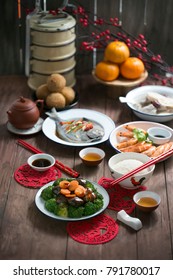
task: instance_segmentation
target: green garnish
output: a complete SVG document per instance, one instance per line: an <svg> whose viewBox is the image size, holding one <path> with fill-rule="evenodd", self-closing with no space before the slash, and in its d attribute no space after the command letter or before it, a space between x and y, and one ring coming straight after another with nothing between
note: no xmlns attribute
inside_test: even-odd
<svg viewBox="0 0 173 280"><path fill-rule="evenodd" d="M140 129L136 128L133 130L134 137L140 142L145 141L146 141L148 137L148 133L144 133L144 131Z"/></svg>

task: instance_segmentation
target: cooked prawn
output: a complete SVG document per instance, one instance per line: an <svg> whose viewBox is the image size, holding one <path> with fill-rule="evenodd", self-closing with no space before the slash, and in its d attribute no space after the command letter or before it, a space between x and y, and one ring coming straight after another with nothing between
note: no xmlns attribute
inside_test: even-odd
<svg viewBox="0 0 173 280"><path fill-rule="evenodd" d="M139 141L135 138L132 138L129 140L121 142L118 144L117 144L116 148L119 149L125 148L133 145L137 143Z"/></svg>
<svg viewBox="0 0 173 280"><path fill-rule="evenodd" d="M133 132L134 129L140 129L142 131L146 134L147 132L144 130L140 128L134 127L136 126L128 125L124 125L123 127L128 130L132 132Z"/></svg>
<svg viewBox="0 0 173 280"><path fill-rule="evenodd" d="M152 155L153 159L154 158L160 155L165 152L166 152L172 148L173 148L173 142L170 142L163 144L155 148L157 149L155 151Z"/></svg>
<svg viewBox="0 0 173 280"><path fill-rule="evenodd" d="M150 157L152 157L152 155L155 151L156 150L156 146L151 146L150 148L145 151L141 152L144 154Z"/></svg>
<svg viewBox="0 0 173 280"><path fill-rule="evenodd" d="M128 132L124 131L119 131L118 133L117 131L117 136L122 137L133 138L134 134L132 132L126 131Z"/></svg>
<svg viewBox="0 0 173 280"><path fill-rule="evenodd" d="M147 143L144 141L142 142L138 142L137 144L130 146L126 148L122 148L121 151L124 152L133 152L142 153L144 151L148 150L152 145L151 143Z"/></svg>

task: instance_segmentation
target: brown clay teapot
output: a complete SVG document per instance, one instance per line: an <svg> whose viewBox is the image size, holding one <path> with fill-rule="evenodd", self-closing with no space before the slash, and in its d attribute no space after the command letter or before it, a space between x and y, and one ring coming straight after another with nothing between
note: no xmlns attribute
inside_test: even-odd
<svg viewBox="0 0 173 280"><path fill-rule="evenodd" d="M9 121L15 128L20 129L28 129L34 126L38 120L40 116L40 114L43 108L43 100L38 100L35 102L27 98L21 97L15 101L7 112ZM41 104L40 109L38 109L37 104L39 103Z"/></svg>

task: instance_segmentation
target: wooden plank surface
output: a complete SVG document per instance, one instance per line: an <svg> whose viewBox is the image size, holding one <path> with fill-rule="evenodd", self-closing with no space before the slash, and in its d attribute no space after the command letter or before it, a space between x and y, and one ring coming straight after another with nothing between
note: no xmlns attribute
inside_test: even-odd
<svg viewBox="0 0 173 280"><path fill-rule="evenodd" d="M172 183L173 161L172 157L163 162L157 164L153 177L147 183L147 188L160 194L162 200L158 209L151 214L145 214L139 211L135 211L130 215L140 218L143 224L143 228L137 232L123 224L119 222L119 232L116 238L109 242L102 245L87 245L76 242L68 235L66 230L67 222L60 221L49 218L40 212L37 208L34 201L37 190L23 187L15 181L13 175L15 170L20 166L26 162L31 153L25 149L17 145L16 140L20 137L9 132L6 127L7 117L7 111L12 103L21 95L32 98L32 93L27 84L27 79L22 76L5 76L0 78L0 94L1 98L0 109L0 151L1 155L0 170L0 259L8 260L11 259L54 259L67 260L80 259L85 260L89 259L126 260L146 260L153 259L169 260L173 259L172 240L173 242L173 196ZM96 82L91 75L79 76L76 88L79 94L79 101L77 108L89 109L96 110L107 115L114 121L117 126L123 123L133 120L139 120L125 104L121 104L117 98L111 99L108 94L111 88ZM111 175L107 165L109 158L116 153L108 142L97 145L105 150L106 156L103 162L97 168L91 168L84 166L79 158L78 154L81 148L61 145L54 142L45 137L41 131L35 135L21 136L24 140L40 149L53 155L65 164L75 169L80 172L81 176L97 182L103 176L110 178ZM115 211L106 209L105 213L116 219L117 214ZM166 123L172 128L173 122Z"/></svg>

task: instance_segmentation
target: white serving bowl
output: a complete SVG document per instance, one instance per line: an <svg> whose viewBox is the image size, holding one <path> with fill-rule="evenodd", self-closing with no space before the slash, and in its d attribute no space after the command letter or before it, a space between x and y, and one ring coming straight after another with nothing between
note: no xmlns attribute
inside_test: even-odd
<svg viewBox="0 0 173 280"><path fill-rule="evenodd" d="M171 137L172 137L172 133L168 130L164 128L160 127L152 127L147 130L147 131L149 139L155 144L158 145L164 144L170 141Z"/></svg>
<svg viewBox="0 0 173 280"><path fill-rule="evenodd" d="M79 153L79 156L84 164L88 166L96 166L100 164L105 156L105 152L102 149L94 147L83 148Z"/></svg>
<svg viewBox="0 0 173 280"><path fill-rule="evenodd" d="M127 104L133 111L135 115L141 119L149 121L160 122L162 123L165 122L169 121L173 119L173 113L156 114L152 114L143 112L138 109L136 109L134 103L144 102L145 100L145 98L148 92L155 92L163 95L170 98L173 98L173 88L164 86L147 85L149 86L144 86L138 87L128 92L126 96Z"/></svg>
<svg viewBox="0 0 173 280"><path fill-rule="evenodd" d="M152 191L139 191L141 192L137 192L133 197L133 200L136 205L137 208L144 212L151 212L155 210L159 205L161 201L161 200L160 196L156 193ZM144 200L142 199L146 199ZM147 199L147 202L146 200Z"/></svg>
<svg viewBox="0 0 173 280"><path fill-rule="evenodd" d="M50 168L55 164L55 158L52 156L48 154L44 153L39 153L41 154L35 154L29 157L27 162L30 167L37 171L44 172L42 171L46 171Z"/></svg>
<svg viewBox="0 0 173 280"><path fill-rule="evenodd" d="M124 141L128 139L124 137L121 137L117 136L117 133L121 131L128 131L123 127L126 125L131 125L137 128L144 129L146 132L149 128L154 127L163 128L169 131L172 135L172 138L171 136L170 141L173 141L173 129L163 124L153 122L141 121L137 121L135 122L131 122L125 123L115 128L111 133L109 137L109 139L111 146L118 152L122 152L116 148L117 144L121 142L119 141Z"/></svg>
<svg viewBox="0 0 173 280"><path fill-rule="evenodd" d="M136 168L137 167L133 167L134 161L139 161L141 162L140 166L141 165L149 161L150 159L149 157L143 154L139 153L136 153L131 152L127 153L120 153L113 156L109 159L108 164L110 170L113 178L117 179ZM140 187L140 186L145 184L151 177L154 171L155 167L155 165L153 165L144 170L140 173L142 174L137 173L119 183L121 187L123 187L129 189L135 189ZM117 163L118 165L120 162L121 166L117 167Z"/></svg>

